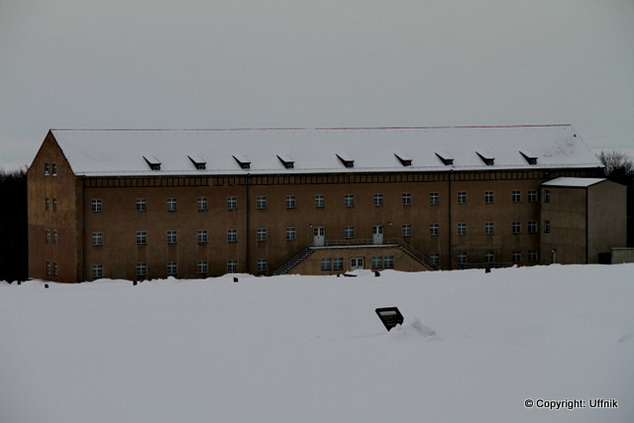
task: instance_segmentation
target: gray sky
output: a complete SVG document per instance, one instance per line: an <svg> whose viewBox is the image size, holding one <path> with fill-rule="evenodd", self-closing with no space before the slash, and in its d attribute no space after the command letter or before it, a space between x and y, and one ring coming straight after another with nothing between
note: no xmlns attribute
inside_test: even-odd
<svg viewBox="0 0 634 423"><path fill-rule="evenodd" d="M572 123L590 147L634 150L634 0L380 0L179 0L0 0L0 167L11 168L30 163L49 128L214 128L481 125Z"/></svg>

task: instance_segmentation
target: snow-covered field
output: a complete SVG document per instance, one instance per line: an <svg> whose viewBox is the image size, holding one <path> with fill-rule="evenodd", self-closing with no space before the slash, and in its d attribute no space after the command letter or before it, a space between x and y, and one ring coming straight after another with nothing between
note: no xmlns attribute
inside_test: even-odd
<svg viewBox="0 0 634 423"><path fill-rule="evenodd" d="M634 422L634 265L607 266L556 266L494 270L488 274L481 270L417 273L384 272L379 278L367 271L354 278L289 276L262 278L240 275L238 284L229 276L204 280L168 280L145 282L136 286L126 281L100 281L75 285L50 284L47 290L39 280L18 285L0 282L0 423L249 422ZM387 333L373 310L383 306L398 306L405 317L404 325ZM616 400L617 408L596 408L597 399ZM529 398L534 406L524 406Z"/></svg>

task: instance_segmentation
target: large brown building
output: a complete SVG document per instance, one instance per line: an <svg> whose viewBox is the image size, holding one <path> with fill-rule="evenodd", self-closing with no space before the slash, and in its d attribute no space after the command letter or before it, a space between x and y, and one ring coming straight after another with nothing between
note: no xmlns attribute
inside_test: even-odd
<svg viewBox="0 0 634 423"><path fill-rule="evenodd" d="M50 130L28 172L29 210L29 277L68 282L108 278L139 279L168 277L195 278L240 272L264 275L287 273L332 274L361 268L415 270L549 263L558 259L576 263L594 263L612 247L625 247L625 188L602 180L603 167L570 125L537 126L401 128L199 130ZM557 178L568 178L561 187Z"/></svg>

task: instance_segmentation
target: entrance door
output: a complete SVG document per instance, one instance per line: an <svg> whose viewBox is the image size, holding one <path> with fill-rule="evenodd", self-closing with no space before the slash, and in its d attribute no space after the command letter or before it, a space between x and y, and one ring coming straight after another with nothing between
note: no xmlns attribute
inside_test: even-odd
<svg viewBox="0 0 634 423"><path fill-rule="evenodd" d="M351 258L350 263L350 270L352 271L362 269L364 268L364 258L362 257L357 257L355 258Z"/></svg>
<svg viewBox="0 0 634 423"><path fill-rule="evenodd" d="M314 246L324 246L325 244L325 228L323 227L314 227Z"/></svg>
<svg viewBox="0 0 634 423"><path fill-rule="evenodd" d="M383 243L383 239L384 227L381 225L376 225L374 226L373 227L373 244L376 245L382 245Z"/></svg>

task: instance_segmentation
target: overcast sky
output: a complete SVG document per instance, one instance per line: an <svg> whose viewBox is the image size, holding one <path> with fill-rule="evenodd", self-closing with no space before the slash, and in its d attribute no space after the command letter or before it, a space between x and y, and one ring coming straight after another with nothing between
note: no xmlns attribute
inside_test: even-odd
<svg viewBox="0 0 634 423"><path fill-rule="evenodd" d="M486 125L572 123L591 149L612 148L634 152L634 0L381 0L107 0L0 0L0 167L11 168L30 163L49 128L213 128Z"/></svg>

